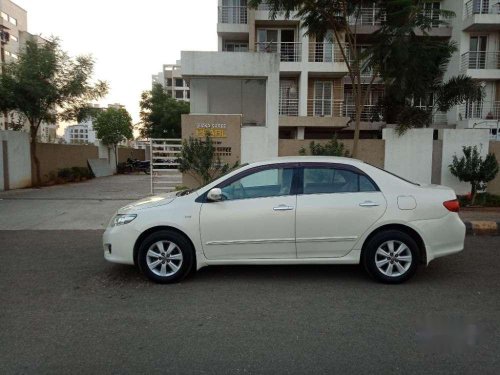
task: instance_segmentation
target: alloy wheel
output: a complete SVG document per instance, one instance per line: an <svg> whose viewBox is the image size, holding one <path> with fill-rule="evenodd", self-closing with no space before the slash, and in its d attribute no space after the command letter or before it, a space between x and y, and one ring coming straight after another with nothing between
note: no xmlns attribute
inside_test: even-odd
<svg viewBox="0 0 500 375"><path fill-rule="evenodd" d="M146 254L146 262L148 267L154 274L162 277L171 276L178 272L182 265L183 261L183 255L178 245L171 241L164 240L156 242L150 246Z"/></svg>
<svg viewBox="0 0 500 375"><path fill-rule="evenodd" d="M397 277L403 275L410 269L413 259L410 249L405 243L397 240L391 240L383 243L379 246L375 254L375 263L378 270L383 274L390 277Z"/></svg>

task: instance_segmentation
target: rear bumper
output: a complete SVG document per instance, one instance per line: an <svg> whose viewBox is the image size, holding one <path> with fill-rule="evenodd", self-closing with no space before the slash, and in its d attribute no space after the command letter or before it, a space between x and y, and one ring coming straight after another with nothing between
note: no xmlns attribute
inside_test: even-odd
<svg viewBox="0 0 500 375"><path fill-rule="evenodd" d="M427 263L437 258L460 252L464 249L464 245L466 230L465 224L462 221L457 213L449 213L449 214L439 219L415 221L410 223L415 227L416 227L422 236L426 247L427 259Z"/></svg>

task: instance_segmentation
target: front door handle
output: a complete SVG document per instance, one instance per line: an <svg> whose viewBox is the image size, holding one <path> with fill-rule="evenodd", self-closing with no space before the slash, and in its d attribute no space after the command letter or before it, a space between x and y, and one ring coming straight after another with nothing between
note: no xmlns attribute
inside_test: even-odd
<svg viewBox="0 0 500 375"><path fill-rule="evenodd" d="M380 206L380 204L372 201L365 201L361 203L360 202L359 206L364 207L373 207Z"/></svg>
<svg viewBox="0 0 500 375"><path fill-rule="evenodd" d="M273 208L274 211L284 211L293 210L294 208L293 206L289 206L284 204L280 204L279 206Z"/></svg>

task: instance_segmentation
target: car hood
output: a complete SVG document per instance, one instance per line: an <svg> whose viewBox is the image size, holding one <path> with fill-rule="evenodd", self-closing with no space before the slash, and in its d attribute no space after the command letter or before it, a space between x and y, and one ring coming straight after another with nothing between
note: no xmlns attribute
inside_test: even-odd
<svg viewBox="0 0 500 375"><path fill-rule="evenodd" d="M165 205L170 203L177 198L177 192L172 192L148 197L129 204L119 209L119 213L124 213L133 211L137 211L149 208Z"/></svg>

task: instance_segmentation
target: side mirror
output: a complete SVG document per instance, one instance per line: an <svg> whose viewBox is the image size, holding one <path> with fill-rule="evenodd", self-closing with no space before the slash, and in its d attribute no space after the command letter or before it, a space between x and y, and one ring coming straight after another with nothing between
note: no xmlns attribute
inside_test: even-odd
<svg viewBox="0 0 500 375"><path fill-rule="evenodd" d="M214 188L210 190L207 195L207 199L214 202L221 201L222 199L222 192L220 188Z"/></svg>

